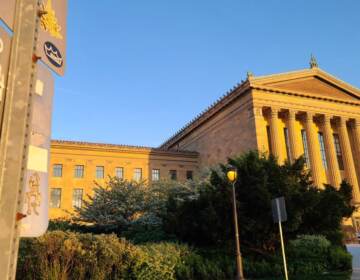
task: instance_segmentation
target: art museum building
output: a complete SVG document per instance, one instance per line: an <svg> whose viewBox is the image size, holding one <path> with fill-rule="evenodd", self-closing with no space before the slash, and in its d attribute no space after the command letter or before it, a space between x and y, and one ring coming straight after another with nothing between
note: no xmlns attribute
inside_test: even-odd
<svg viewBox="0 0 360 280"><path fill-rule="evenodd" d="M343 178L353 186L353 203L360 203L359 183L360 179L360 90L322 70L313 60L310 68L302 70L264 76L254 76L248 72L247 79L237 85L187 124L160 146L156 148L68 141L53 140L51 146L51 171L49 175L50 199L50 218L66 216L64 209L71 212L75 206L81 206L81 202L86 194L92 194L96 182L104 185L109 175L129 180L145 180L150 182L165 178L182 181L192 179L204 168L223 162L229 157L238 155L251 149L272 153L282 163L286 160L292 161L303 154L315 185L321 188L326 183L338 186ZM353 220L356 227L359 218L355 214Z"/></svg>

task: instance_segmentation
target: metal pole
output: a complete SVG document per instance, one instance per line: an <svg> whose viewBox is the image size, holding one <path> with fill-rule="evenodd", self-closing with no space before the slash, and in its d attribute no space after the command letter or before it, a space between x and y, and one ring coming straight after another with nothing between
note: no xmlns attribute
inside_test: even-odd
<svg viewBox="0 0 360 280"><path fill-rule="evenodd" d="M243 280L245 279L243 273L242 258L240 248L239 234L238 227L237 208L236 204L235 187L235 180L232 185L233 206L233 211L234 223L235 233L236 253L236 263L237 273L236 280Z"/></svg>
<svg viewBox="0 0 360 280"><path fill-rule="evenodd" d="M285 251L283 239L282 227L281 222L279 222L279 226L280 236L281 242L282 252L284 267L285 275L285 279L288 280L287 261L286 263L286 260Z"/></svg>
<svg viewBox="0 0 360 280"><path fill-rule="evenodd" d="M23 196L22 192L27 161L27 150L30 131L30 122L32 99L32 88L34 72L34 64L33 57L36 41L38 0L17 0L16 7L14 30L10 60L10 63L3 118L0 140L0 279L10 280L15 279L19 240L19 223L20 211L23 201Z"/></svg>

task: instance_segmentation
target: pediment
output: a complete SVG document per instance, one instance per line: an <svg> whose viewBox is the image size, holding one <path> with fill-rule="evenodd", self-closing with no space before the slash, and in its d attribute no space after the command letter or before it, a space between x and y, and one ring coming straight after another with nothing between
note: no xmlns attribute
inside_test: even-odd
<svg viewBox="0 0 360 280"><path fill-rule="evenodd" d="M360 91L341 81L321 70L311 70L305 70L296 74L292 73L287 74L287 73L270 76L255 78L254 81L256 85L260 85L271 88L287 91L291 91L319 97L330 98L347 101L360 101Z"/></svg>

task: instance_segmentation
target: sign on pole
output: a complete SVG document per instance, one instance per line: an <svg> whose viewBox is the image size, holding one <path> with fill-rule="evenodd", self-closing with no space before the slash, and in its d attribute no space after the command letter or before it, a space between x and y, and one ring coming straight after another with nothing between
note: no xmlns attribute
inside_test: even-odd
<svg viewBox="0 0 360 280"><path fill-rule="evenodd" d="M62 76L64 75L66 60L66 27L67 5L67 0L42 0L42 6L43 14L40 19L39 37L37 47L37 54L42 60L46 64L56 73Z"/></svg>
<svg viewBox="0 0 360 280"><path fill-rule="evenodd" d="M282 251L283 260L285 275L285 279L288 280L288 276L286 259L284 243L283 238L282 226L281 223L287 220L287 215L286 210L285 201L284 197L280 197L272 200L272 209L273 219L275 223L278 223L279 227L280 238Z"/></svg>
<svg viewBox="0 0 360 280"><path fill-rule="evenodd" d="M283 222L287 220L287 216L284 197L280 197L272 200L272 209L273 219L275 223Z"/></svg>
<svg viewBox="0 0 360 280"><path fill-rule="evenodd" d="M52 106L54 89L54 80L50 71L40 64L37 64L36 74L36 78L34 82L33 106L32 110L30 126L30 135L27 165L27 172L24 183L24 198L22 214L26 215L21 221L21 228L20 237L37 237L43 234L47 230L48 224L48 176L49 162L51 127Z"/></svg>
<svg viewBox="0 0 360 280"><path fill-rule="evenodd" d="M0 3L0 18L12 31L13 29L14 20L15 12L16 0L1 0Z"/></svg>
<svg viewBox="0 0 360 280"><path fill-rule="evenodd" d="M2 116L5 96L6 83L7 81L9 62L10 56L10 51L11 39L8 33L0 27L0 133L1 131Z"/></svg>

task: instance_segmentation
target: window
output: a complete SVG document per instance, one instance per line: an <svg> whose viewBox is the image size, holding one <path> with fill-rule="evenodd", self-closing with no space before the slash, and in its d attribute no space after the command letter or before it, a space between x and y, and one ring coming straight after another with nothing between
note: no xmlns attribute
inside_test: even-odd
<svg viewBox="0 0 360 280"><path fill-rule="evenodd" d="M186 173L186 179L189 180L193 180L193 171L189 170L187 170Z"/></svg>
<svg viewBox="0 0 360 280"><path fill-rule="evenodd" d="M142 180L142 169L140 168L135 168L134 171L133 179L136 181L138 181L138 182Z"/></svg>
<svg viewBox="0 0 360 280"><path fill-rule="evenodd" d="M338 134L335 134L333 135L334 139L335 149L338 163L339 167L340 170L344 170L344 166L342 152L340 144L340 142Z"/></svg>
<svg viewBox="0 0 360 280"><path fill-rule="evenodd" d="M62 169L63 165L61 164L54 164L53 167L53 177L62 177Z"/></svg>
<svg viewBox="0 0 360 280"><path fill-rule="evenodd" d="M171 180L177 180L177 171L175 170L169 170L169 175Z"/></svg>
<svg viewBox="0 0 360 280"><path fill-rule="evenodd" d="M290 147L290 143L289 138L288 128L285 127L284 130L284 135L286 148L287 158L289 162L292 162Z"/></svg>
<svg viewBox="0 0 360 280"><path fill-rule="evenodd" d="M303 147L304 149L304 157L307 167L310 168L309 153L308 149L307 138L306 132L303 128L301 131Z"/></svg>
<svg viewBox="0 0 360 280"><path fill-rule="evenodd" d="M324 137L322 133L320 132L319 131L318 136L320 146L320 150L322 161L323 167L324 167L326 171L327 169L327 162L325 148L324 141Z"/></svg>
<svg viewBox="0 0 360 280"><path fill-rule="evenodd" d="M51 188L50 193L50 208L60 208L61 202L61 188Z"/></svg>
<svg viewBox="0 0 360 280"><path fill-rule="evenodd" d="M272 154L272 146L271 139L270 126L266 126L267 137L268 141L269 154Z"/></svg>
<svg viewBox="0 0 360 280"><path fill-rule="evenodd" d="M115 170L115 176L119 178L119 179L123 179L124 177L124 168L122 167L116 167Z"/></svg>
<svg viewBox="0 0 360 280"><path fill-rule="evenodd" d="M83 190L84 189L79 188L75 188L73 191L72 203L73 207L76 207L81 208L82 204Z"/></svg>
<svg viewBox="0 0 360 280"><path fill-rule="evenodd" d="M96 177L97 179L101 179L104 178L104 166L96 166Z"/></svg>
<svg viewBox="0 0 360 280"><path fill-rule="evenodd" d="M160 170L158 169L152 169L152 181L159 181L160 179Z"/></svg>
<svg viewBox="0 0 360 280"><path fill-rule="evenodd" d="M82 165L75 165L74 172L74 177L77 178L83 178L84 176L84 166Z"/></svg>

